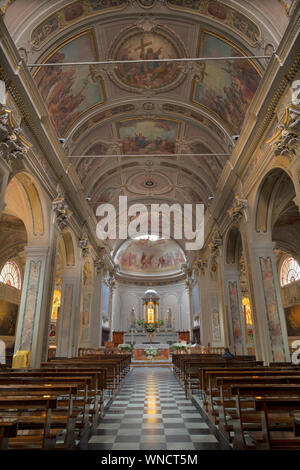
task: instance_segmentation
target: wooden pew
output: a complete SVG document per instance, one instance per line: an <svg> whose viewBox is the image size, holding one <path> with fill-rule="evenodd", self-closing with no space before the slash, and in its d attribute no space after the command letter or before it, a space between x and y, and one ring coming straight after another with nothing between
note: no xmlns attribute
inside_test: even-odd
<svg viewBox="0 0 300 470"><path fill-rule="evenodd" d="M293 414L300 411L300 395L298 398L290 397L285 398L263 397L257 397L255 400L255 410L261 413L263 443L261 447L269 449L293 449L300 450L300 435L295 433L295 428L294 424L295 420ZM285 427L283 431L282 427L277 429L272 425L273 421L272 416L275 412L276 416L280 415L282 420L284 420Z"/></svg>
<svg viewBox="0 0 300 470"><path fill-rule="evenodd" d="M51 433L50 425L51 419L51 411L57 407L57 398L52 396L39 396L35 397L29 396L21 396L17 397L0 397L0 416L3 420L3 416L18 419L18 432L16 437L9 437L7 443L8 449L19 448L30 448L53 449L56 441L56 435ZM31 425L39 423L40 428L35 430L32 426ZM23 429L19 430L21 421L23 422ZM26 425L26 417L28 417Z"/></svg>
<svg viewBox="0 0 300 470"><path fill-rule="evenodd" d="M7 449L8 445L8 439L12 437L16 437L17 436L18 426L18 419L10 418L4 419L6 418L0 418L0 450L4 450Z"/></svg>
<svg viewBox="0 0 300 470"><path fill-rule="evenodd" d="M265 443L265 439L262 432L262 425L261 410L255 409L255 399L270 398L275 398L288 399L300 397L300 384L270 384L231 385L231 395L236 399L236 405L237 419L233 419L232 421L234 432L233 449L264 448ZM269 415L269 429L284 430L286 427L286 416L281 416L277 412L270 421L271 415ZM253 443L249 444L246 438L246 431L252 439ZM248 400L253 399L253 407L249 408Z"/></svg>

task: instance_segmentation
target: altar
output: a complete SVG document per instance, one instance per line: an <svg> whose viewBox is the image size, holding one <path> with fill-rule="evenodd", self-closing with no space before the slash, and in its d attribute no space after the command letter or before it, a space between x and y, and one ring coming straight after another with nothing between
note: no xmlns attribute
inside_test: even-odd
<svg viewBox="0 0 300 470"><path fill-rule="evenodd" d="M148 358L146 354L145 355L145 350L150 347L155 348L158 350L158 354L156 355L154 359L157 360L168 360L169 358L169 345L167 344L136 344L134 347L133 352L133 356L135 360L148 360Z"/></svg>

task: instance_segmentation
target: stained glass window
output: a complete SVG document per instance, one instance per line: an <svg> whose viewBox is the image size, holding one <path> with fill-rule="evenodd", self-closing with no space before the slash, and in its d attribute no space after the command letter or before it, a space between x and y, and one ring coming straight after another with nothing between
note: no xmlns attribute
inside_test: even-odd
<svg viewBox="0 0 300 470"><path fill-rule="evenodd" d="M281 286L291 283L300 279L300 267L298 263L294 258L290 257L283 262L281 269L281 273L280 276Z"/></svg>
<svg viewBox="0 0 300 470"><path fill-rule="evenodd" d="M20 271L16 263L12 261L7 261L2 269L2 270L0 274L0 282L18 289L21 289L21 278Z"/></svg>

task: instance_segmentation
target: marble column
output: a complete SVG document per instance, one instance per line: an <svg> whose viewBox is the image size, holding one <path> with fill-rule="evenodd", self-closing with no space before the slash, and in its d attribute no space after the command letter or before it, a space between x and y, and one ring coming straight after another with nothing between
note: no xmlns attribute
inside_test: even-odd
<svg viewBox="0 0 300 470"><path fill-rule="evenodd" d="M290 361L290 355L288 345L288 339L284 314L282 304L278 277L274 252L275 243L270 241L264 241L266 242L254 243L249 248L253 269L253 279L256 309L257 319L257 324L256 328L259 328L260 345L262 353L262 358L267 364L271 362L281 362Z"/></svg>

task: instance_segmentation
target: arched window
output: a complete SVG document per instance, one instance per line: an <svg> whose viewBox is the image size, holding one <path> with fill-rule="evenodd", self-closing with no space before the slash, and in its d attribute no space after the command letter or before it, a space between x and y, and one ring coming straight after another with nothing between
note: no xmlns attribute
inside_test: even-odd
<svg viewBox="0 0 300 470"><path fill-rule="evenodd" d="M286 258L282 265L281 270L280 276L281 286L291 283L295 281L300 280L300 267L298 263L293 257Z"/></svg>
<svg viewBox="0 0 300 470"><path fill-rule="evenodd" d="M21 276L20 271L16 263L12 261L7 261L2 269L1 273L0 274L0 282L1 282L7 285L12 286L18 289L21 289Z"/></svg>

